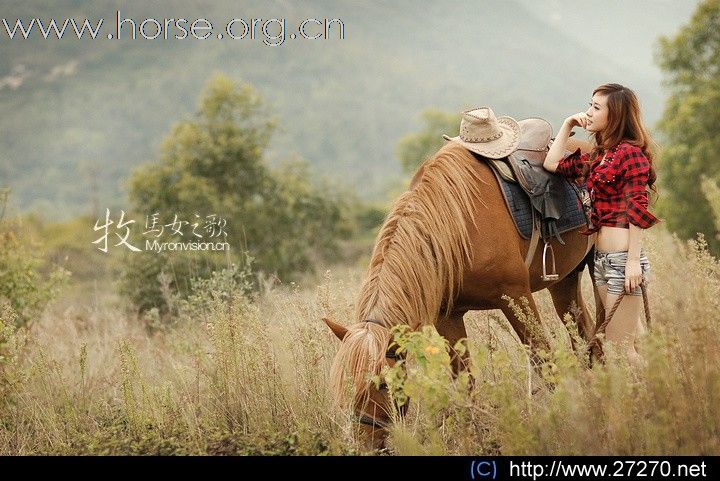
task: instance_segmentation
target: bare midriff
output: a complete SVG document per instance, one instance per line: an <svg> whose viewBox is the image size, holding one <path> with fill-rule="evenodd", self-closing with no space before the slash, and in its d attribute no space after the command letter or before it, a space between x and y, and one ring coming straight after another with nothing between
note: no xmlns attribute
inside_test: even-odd
<svg viewBox="0 0 720 481"><path fill-rule="evenodd" d="M596 234L596 250L602 252L616 252L627 251L629 247L629 228L602 226Z"/></svg>

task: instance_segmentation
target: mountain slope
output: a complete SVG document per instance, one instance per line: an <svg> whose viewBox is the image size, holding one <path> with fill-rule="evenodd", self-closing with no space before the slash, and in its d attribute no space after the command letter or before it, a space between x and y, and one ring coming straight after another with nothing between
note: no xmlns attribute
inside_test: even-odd
<svg viewBox="0 0 720 481"><path fill-rule="evenodd" d="M584 108L594 86L610 80L634 85L646 105L662 106L657 74L634 64L620 52L608 52L578 40L572 24L585 18L566 2L552 3L561 20L555 23L537 3L524 0L469 2L443 0L422 5L406 0L386 4L358 3L349 0L313 2L312 6L287 1L238 3L230 1L192 2L186 0L165 4L127 1L120 9L124 16L136 18L209 18L218 26L233 17L252 18L288 17L288 29L306 17L343 19L346 40L289 40L279 47L268 47L258 40L76 40L12 40L0 36L0 79L21 79L18 88L0 87L0 107L9 114L0 117L0 185L11 185L15 208L36 211L58 219L89 211L94 196L100 208L126 208L123 182L135 166L155 159L158 145L173 123L194 112L203 84L215 70L253 84L272 107L282 127L274 136L268 158L272 163L294 154L309 160L318 174L326 174L368 198L379 198L401 175L394 151L398 138L419 128L419 113L428 106L454 112L470 106L490 105L500 114L517 117L543 116L558 126L564 116ZM48 8L38 0L4 2L0 15L7 18L41 16L114 19L117 3L106 0L95 2L58 1ZM649 109L648 118L656 120L661 108ZM621 4L604 8L623 12ZM664 12L646 12L661 17Z"/></svg>

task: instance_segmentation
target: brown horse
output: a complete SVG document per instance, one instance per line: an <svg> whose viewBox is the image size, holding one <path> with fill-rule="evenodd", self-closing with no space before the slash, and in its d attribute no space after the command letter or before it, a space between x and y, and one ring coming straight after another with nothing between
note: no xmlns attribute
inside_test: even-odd
<svg viewBox="0 0 720 481"><path fill-rule="evenodd" d="M357 424L357 432L367 447L383 447L391 419L391 400L384 385L376 386L369 377L379 374L384 365L395 365L394 353L389 351L392 325L406 324L415 329L424 325L434 325L452 346L467 334L462 316L470 310L501 309L522 342L536 350L549 347L538 326L526 326L501 296L507 295L519 304L522 297L526 298L535 319L541 320L531 293L545 288L549 289L557 314L562 318L574 301L580 312L576 322L580 335L588 341L593 334L594 326L580 290L580 280L585 258L595 238L579 234L580 228L563 233L564 247L556 239L552 240L559 280L542 281L542 242L529 268L523 263L531 242L520 237L506 206L500 187L488 165L454 142L448 142L419 168L406 192L397 199L380 230L356 307L356 322L347 328L327 319L323 319L342 342L333 364L330 375L335 398L342 405L353 410ZM351 404L344 394L348 377L356 392ZM464 360L451 350L454 372L462 368ZM587 142L573 141L569 147L588 149ZM596 305L603 306L595 293Z"/></svg>

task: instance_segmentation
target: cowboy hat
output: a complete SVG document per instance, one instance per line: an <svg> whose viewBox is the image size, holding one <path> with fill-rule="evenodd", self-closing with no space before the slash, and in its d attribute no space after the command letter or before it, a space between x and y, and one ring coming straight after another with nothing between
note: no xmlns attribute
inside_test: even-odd
<svg viewBox="0 0 720 481"><path fill-rule="evenodd" d="M456 142L473 152L492 159L499 159L507 156L517 149L520 139L520 126L513 118L505 116L497 118L490 107L480 107L462 112L459 137L442 136L446 140Z"/></svg>

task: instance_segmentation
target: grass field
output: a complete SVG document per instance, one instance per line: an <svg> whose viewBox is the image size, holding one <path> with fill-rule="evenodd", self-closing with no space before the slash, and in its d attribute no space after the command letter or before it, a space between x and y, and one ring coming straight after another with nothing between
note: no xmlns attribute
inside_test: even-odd
<svg viewBox="0 0 720 481"><path fill-rule="evenodd" d="M147 320L134 318L113 293L112 286L87 283L69 286L28 332L11 329L13 313L5 306L0 317L0 454L361 454L351 437L351 417L334 409L328 390L328 371L339 342L321 321L324 316L345 324L353 321L354 304L364 272L361 267L332 268L320 280L277 286L252 299L240 296L199 309L184 309L173 326L147 330ZM475 389L448 375L446 356L438 355L421 365L410 363L404 387L412 398L407 418L392 429L389 452L404 455L447 454L593 454L638 455L720 454L720 322L720 264L705 251L702 239L684 244L659 227L647 233L642 244L652 263L649 293L654 325L641 343L646 367L636 371L611 355L607 365L587 369L570 348L567 330L556 316L547 291L535 294L547 335L552 339L547 375L555 378L556 388L551 391L537 385L524 352L500 311L471 312L467 317ZM585 299L595 312L588 271L582 280Z"/></svg>

